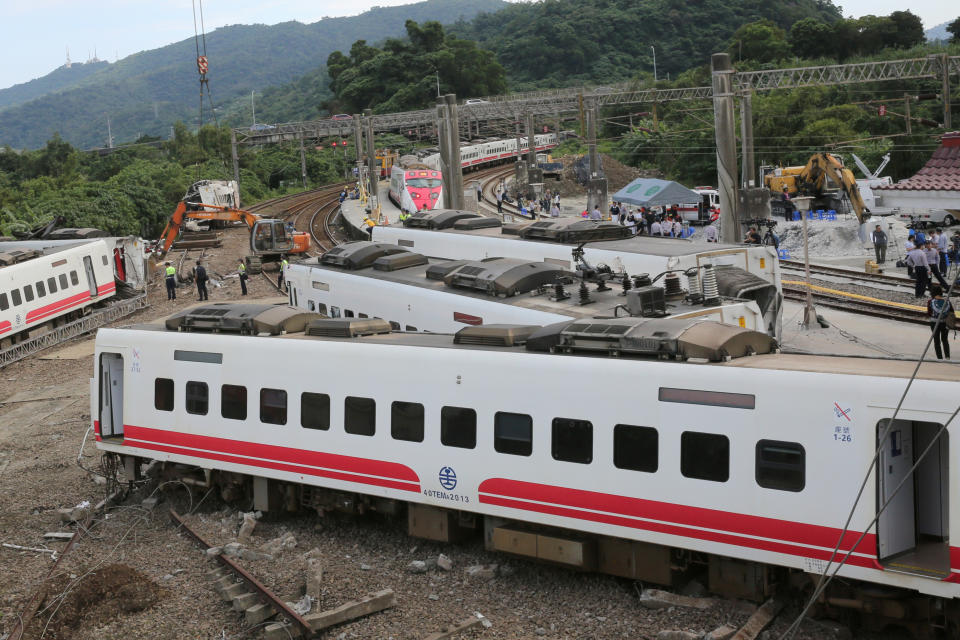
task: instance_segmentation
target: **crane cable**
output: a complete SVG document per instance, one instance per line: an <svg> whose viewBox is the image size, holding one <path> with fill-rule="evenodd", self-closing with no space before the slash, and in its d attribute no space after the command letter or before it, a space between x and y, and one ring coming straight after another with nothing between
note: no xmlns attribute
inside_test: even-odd
<svg viewBox="0 0 960 640"><path fill-rule="evenodd" d="M926 456L960 411L960 405L939 430L928 446L915 461L912 467L877 511L876 515L864 529L857 540L836 564L834 570L830 572L851 524L870 477L876 470L878 461L906 398L918 374L933 341L936 337L936 330L944 321L944 313L940 312L934 324L933 330L920 356L894 411L893 415L888 421L878 440L877 447L835 546L815 588L803 609L783 634L779 635L779 640L788 640L793 637L808 612L858 547L869 531L879 520L880 516ZM955 279L943 296L948 300L959 280Z"/></svg>
<svg viewBox="0 0 960 640"><path fill-rule="evenodd" d="M209 79L207 78L208 62L205 38L205 29L203 15L202 0L193 0L193 15L195 35L195 40L197 68L200 76L199 128L203 126L203 107L204 89L206 89L207 98L209 106L215 125L219 125L209 86ZM200 27L198 32L197 23L197 14L198 4L199 6ZM201 52L201 42L202 44L202 55Z"/></svg>

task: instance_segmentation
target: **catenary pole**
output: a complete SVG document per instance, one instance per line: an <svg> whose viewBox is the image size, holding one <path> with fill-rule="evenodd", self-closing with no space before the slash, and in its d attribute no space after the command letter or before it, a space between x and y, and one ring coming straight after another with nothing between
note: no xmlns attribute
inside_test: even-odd
<svg viewBox="0 0 960 640"><path fill-rule="evenodd" d="M728 53L715 53L711 60L716 145L717 149L718 189L720 200L721 240L726 243L738 243L741 239L741 229L736 209L737 197L737 164L734 119L734 98L732 88L732 77L734 73Z"/></svg>

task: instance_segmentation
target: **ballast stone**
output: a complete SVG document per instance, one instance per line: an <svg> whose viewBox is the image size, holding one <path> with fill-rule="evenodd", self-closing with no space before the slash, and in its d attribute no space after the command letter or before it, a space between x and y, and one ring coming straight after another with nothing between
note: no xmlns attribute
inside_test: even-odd
<svg viewBox="0 0 960 640"><path fill-rule="evenodd" d="M426 573L428 569L425 561L414 560L409 563L407 570L411 573L417 574L421 574Z"/></svg>
<svg viewBox="0 0 960 640"><path fill-rule="evenodd" d="M697 633L679 630L664 630L657 633L657 640L701 640L702 635Z"/></svg>
<svg viewBox="0 0 960 640"><path fill-rule="evenodd" d="M469 577L484 579L492 579L497 576L498 564L490 564L488 565L475 565L465 568L465 574Z"/></svg>

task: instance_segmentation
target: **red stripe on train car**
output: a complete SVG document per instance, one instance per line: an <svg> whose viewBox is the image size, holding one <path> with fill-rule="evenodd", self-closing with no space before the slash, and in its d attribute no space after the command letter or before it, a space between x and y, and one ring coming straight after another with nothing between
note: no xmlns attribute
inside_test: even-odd
<svg viewBox="0 0 960 640"><path fill-rule="evenodd" d="M26 318L28 324L57 313L62 312L77 306L91 298L88 290L56 301L28 312ZM116 287L115 282L112 282L98 287L98 295L114 292Z"/></svg>
<svg viewBox="0 0 960 640"><path fill-rule="evenodd" d="M685 526L690 526L781 540L788 542L834 548L841 530L835 528L704 508L688 506L583 490L566 488L497 478L485 480L479 487L478 492L511 499L548 503L570 509L603 511L621 516L658 520ZM873 554L876 547L875 535L869 533L857 548L861 552ZM842 551L848 551L860 536L859 532L847 531L841 546ZM627 526L647 527L647 523L635 523ZM529 509L538 510L539 505L529 503ZM486 497L480 496L482 503Z"/></svg>
<svg viewBox="0 0 960 640"><path fill-rule="evenodd" d="M308 450L207 436L197 435L131 425L124 425L125 438L178 447L202 449L219 453L252 458L267 458L285 463L333 468L341 472L379 476L401 482L419 485L419 477L412 469L403 464ZM260 467L262 461L256 460L245 463ZM206 453L198 452L194 454L202 458ZM419 491L419 487L412 489L408 490Z"/></svg>
<svg viewBox="0 0 960 640"><path fill-rule="evenodd" d="M12 326L12 324L8 321L2 321L4 322L0 322L0 334L4 333L11 330Z"/></svg>
<svg viewBox="0 0 960 640"><path fill-rule="evenodd" d="M751 548L796 556L808 557L827 561L832 551L824 549L813 549L785 542L760 540L731 533L702 530L676 524L642 521L638 521L628 517L590 512L568 507L546 505L511 499L480 495L480 502L500 506L608 524L678 536L698 539L747 548ZM874 559L851 555L846 564L873 568Z"/></svg>

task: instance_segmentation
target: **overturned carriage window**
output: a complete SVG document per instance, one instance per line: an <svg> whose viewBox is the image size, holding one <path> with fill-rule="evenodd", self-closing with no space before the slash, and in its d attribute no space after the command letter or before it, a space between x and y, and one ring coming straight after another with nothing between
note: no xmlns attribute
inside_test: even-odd
<svg viewBox="0 0 960 640"><path fill-rule="evenodd" d="M8 297L6 293L0 293L0 311L8 309L10 305L9 304Z"/></svg>
<svg viewBox="0 0 960 640"><path fill-rule="evenodd" d="M262 423L282 425L286 424L287 418L287 393L285 390L266 388L260 389L260 419Z"/></svg>
<svg viewBox="0 0 960 640"><path fill-rule="evenodd" d="M446 446L473 449L476 445L476 431L477 417L474 409L460 407L444 406L441 411L441 443Z"/></svg>
<svg viewBox="0 0 960 640"><path fill-rule="evenodd" d="M174 350L174 360L179 361L215 364L222 364L223 357L222 353L212 352L206 352L182 350Z"/></svg>
<svg viewBox="0 0 960 640"><path fill-rule="evenodd" d="M349 396L345 398L344 412L344 428L347 433L358 435L373 436L375 433L375 401L370 398Z"/></svg>
<svg viewBox="0 0 960 640"><path fill-rule="evenodd" d="M391 434L394 439L416 442L422 442L424 438L424 409L422 404L402 401L394 401L391 405Z"/></svg>
<svg viewBox="0 0 960 640"><path fill-rule="evenodd" d="M247 390L245 386L224 384L221 388L221 413L223 418L238 420L246 420L247 416Z"/></svg>
<svg viewBox="0 0 960 640"><path fill-rule="evenodd" d="M25 301L29 302L33 301L34 297L33 289L32 285L27 285L23 286Z"/></svg>
<svg viewBox="0 0 960 640"><path fill-rule="evenodd" d="M565 418L554 418L552 422L552 455L555 460L587 464L592 463L592 423L588 421Z"/></svg>
<svg viewBox="0 0 960 640"><path fill-rule="evenodd" d="M325 303L318 303L317 310L317 312L323 315L327 315L327 308Z"/></svg>
<svg viewBox="0 0 960 640"><path fill-rule="evenodd" d="M337 318L341 317L340 307L332 306L330 308L330 317L333 318Z"/></svg>
<svg viewBox="0 0 960 640"><path fill-rule="evenodd" d="M751 394L746 394L685 389L660 387L659 392L659 401L666 402L745 409L755 409L755 396Z"/></svg>
<svg viewBox="0 0 960 640"><path fill-rule="evenodd" d="M101 257L102 259L102 263L105 267L106 266L109 264L108 259L106 255L102 255Z"/></svg>
<svg viewBox="0 0 960 640"><path fill-rule="evenodd" d="M58 289L56 283L56 279L53 277L49 277L47 280L47 288L50 294L56 293Z"/></svg>
<svg viewBox="0 0 960 640"><path fill-rule="evenodd" d="M686 477L721 482L726 482L729 477L729 440L726 436L715 434L695 432L683 432L681 436L681 473Z"/></svg>
<svg viewBox="0 0 960 640"><path fill-rule="evenodd" d="M330 423L330 400L329 395L319 393L305 392L301 394L301 426L305 428L323 430L329 429Z"/></svg>
<svg viewBox="0 0 960 640"><path fill-rule="evenodd" d="M10 293L12 302L14 306L19 306L22 302L22 298L19 289L13 289Z"/></svg>
<svg viewBox="0 0 960 640"><path fill-rule="evenodd" d="M208 386L205 382L191 381L186 382L186 409L188 413L200 415L206 415L208 411L209 398L208 397Z"/></svg>
<svg viewBox="0 0 960 640"><path fill-rule="evenodd" d="M614 427L614 445L613 449L614 465L618 468L652 473L658 470L658 433L656 429L648 427L619 424Z"/></svg>
<svg viewBox="0 0 960 640"><path fill-rule="evenodd" d="M60 286L61 289L65 289L69 287L66 274L59 274L58 279Z"/></svg>
<svg viewBox="0 0 960 640"><path fill-rule="evenodd" d="M43 281L38 281L35 285L37 292L37 297L45 297L46 293L45 286Z"/></svg>
<svg viewBox="0 0 960 640"><path fill-rule="evenodd" d="M497 452L515 455L529 456L532 452L532 419L530 415L505 412L496 412L494 420L494 445Z"/></svg>
<svg viewBox="0 0 960 640"><path fill-rule="evenodd" d="M70 280L73 285L78 285L79 283L79 278L76 270L71 270L70 273Z"/></svg>
<svg viewBox="0 0 960 640"><path fill-rule="evenodd" d="M160 378L155 378L155 394L154 403L155 409L163 411L172 411L174 407L174 382L172 379Z"/></svg>
<svg viewBox="0 0 960 640"><path fill-rule="evenodd" d="M756 481L761 487L773 489L798 492L803 490L805 483L805 449L800 443L769 440L759 440L756 446Z"/></svg>

